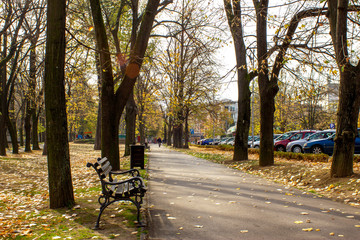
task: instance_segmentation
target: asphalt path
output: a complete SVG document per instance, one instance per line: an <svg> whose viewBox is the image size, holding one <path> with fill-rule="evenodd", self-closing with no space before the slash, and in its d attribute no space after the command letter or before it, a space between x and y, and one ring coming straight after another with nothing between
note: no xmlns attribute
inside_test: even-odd
<svg viewBox="0 0 360 240"><path fill-rule="evenodd" d="M218 240L245 239L260 239L273 240L289 239L293 240L302 239L346 239L353 240L360 239L360 209L337 202L326 199L269 181L265 179L201 159L161 147L152 144L149 154L149 177L147 199L149 212L148 216L149 238L155 240L187 239L206 240L214 239Z"/></svg>

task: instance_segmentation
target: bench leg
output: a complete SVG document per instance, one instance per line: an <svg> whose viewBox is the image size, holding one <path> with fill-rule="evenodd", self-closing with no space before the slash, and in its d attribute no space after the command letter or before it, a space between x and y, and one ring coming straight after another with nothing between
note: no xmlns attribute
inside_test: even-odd
<svg viewBox="0 0 360 240"><path fill-rule="evenodd" d="M99 215L98 215L96 223L94 229L97 230L99 229L99 224L101 216L103 212L106 208L108 206L113 202L107 203L106 201L105 203L101 205Z"/></svg>

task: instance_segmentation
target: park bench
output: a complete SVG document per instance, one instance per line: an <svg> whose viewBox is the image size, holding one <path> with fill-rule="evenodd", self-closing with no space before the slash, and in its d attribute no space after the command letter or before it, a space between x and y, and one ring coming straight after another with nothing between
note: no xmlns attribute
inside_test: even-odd
<svg viewBox="0 0 360 240"><path fill-rule="evenodd" d="M110 205L115 202L122 201L129 201L133 203L137 208L137 217L138 225L142 226L140 219L140 210L146 190L146 188L142 178L140 176L140 172L136 169L132 169L125 171L112 171L112 167L109 161L106 157L104 158L98 158L94 164L90 163L87 163L87 167L93 167L99 176L102 188L102 192L98 199L99 204L101 205L100 210L95 227L95 229L99 229L100 218L104 210ZM124 178L126 179L115 179L116 175L117 176Z"/></svg>

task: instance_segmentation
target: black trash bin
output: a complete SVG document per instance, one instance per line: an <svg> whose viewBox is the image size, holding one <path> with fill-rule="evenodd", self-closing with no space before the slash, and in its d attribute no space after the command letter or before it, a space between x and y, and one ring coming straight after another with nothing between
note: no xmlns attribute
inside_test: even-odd
<svg viewBox="0 0 360 240"><path fill-rule="evenodd" d="M130 157L130 167L131 169L135 167L141 167L141 169L144 169L144 152L145 146L143 145L131 145L130 148L131 148Z"/></svg>

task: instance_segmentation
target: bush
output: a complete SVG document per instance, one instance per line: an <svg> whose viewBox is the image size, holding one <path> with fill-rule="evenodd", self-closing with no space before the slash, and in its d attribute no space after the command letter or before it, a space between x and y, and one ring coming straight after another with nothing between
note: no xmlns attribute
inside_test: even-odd
<svg viewBox="0 0 360 240"><path fill-rule="evenodd" d="M89 139L80 139L74 140L74 143L87 144L93 144L95 143L95 139L93 138Z"/></svg>

